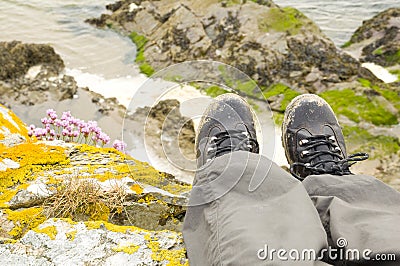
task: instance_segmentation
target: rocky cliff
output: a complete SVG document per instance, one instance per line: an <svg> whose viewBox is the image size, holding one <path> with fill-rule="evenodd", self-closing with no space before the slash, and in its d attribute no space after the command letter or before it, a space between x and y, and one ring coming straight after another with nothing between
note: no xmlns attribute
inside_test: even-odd
<svg viewBox="0 0 400 266"><path fill-rule="evenodd" d="M190 186L178 181L168 174L160 172L147 164L136 160L112 148L99 148L60 141L42 142L29 138L25 125L9 110L0 105L0 221L0 261L17 264L34 265L72 264L77 265L109 265L122 264L145 265L184 265L187 261L180 229L185 212L185 205Z"/></svg>

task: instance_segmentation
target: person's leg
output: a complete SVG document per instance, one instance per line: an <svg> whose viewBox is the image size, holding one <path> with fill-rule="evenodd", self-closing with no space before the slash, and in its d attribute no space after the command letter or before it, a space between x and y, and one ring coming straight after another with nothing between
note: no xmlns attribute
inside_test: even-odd
<svg viewBox="0 0 400 266"><path fill-rule="evenodd" d="M342 176L328 175L313 175L306 178L303 183L317 209L328 236L329 241L331 246L336 247L345 245L345 250L358 249L360 260L366 263L367 259L362 259L362 253L366 252L367 257L373 259L386 259L384 263L391 264L393 259L392 254L397 257L393 265L399 265L400 257L400 193L382 182L373 177L364 175L346 175ZM370 261L370 264L375 265L377 261ZM383 264L383 260L378 263Z"/></svg>
<svg viewBox="0 0 400 266"><path fill-rule="evenodd" d="M184 223L183 234L190 265L278 265L282 263L292 265L315 265L323 263L310 260L296 261L292 258L314 256L313 252L317 253L327 245L326 235L313 204L302 184L278 166L265 157L258 154L258 149L252 117L246 103L237 96L225 95L217 98L215 103L210 106L204 115L196 143L198 151L198 171L196 175ZM249 189L251 183L266 178L255 190ZM287 253L279 253L280 248ZM295 253L305 251L305 255ZM288 257L289 261L285 261L284 257ZM289 254L292 248L296 250Z"/></svg>
<svg viewBox="0 0 400 266"><path fill-rule="evenodd" d="M343 135L333 111L325 101L316 95L303 95L294 99L287 107L283 124L283 142L293 175L302 180L305 187L319 213L321 221L327 233L329 244L334 248L343 248L341 260L347 260L347 265L352 262L376 264L378 261L368 261L369 257L374 259L376 254L382 254L379 259L388 258L392 253L398 256L394 265L399 264L400 256L400 193L373 177L362 175L352 175L349 169L350 162L367 158L365 154L361 154L347 156ZM364 251L369 254L363 260ZM355 260L359 254L359 261ZM385 263L391 263L387 259Z"/></svg>

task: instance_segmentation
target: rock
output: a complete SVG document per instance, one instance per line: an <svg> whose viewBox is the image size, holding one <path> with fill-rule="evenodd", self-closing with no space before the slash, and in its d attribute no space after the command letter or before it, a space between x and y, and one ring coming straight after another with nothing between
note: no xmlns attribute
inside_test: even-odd
<svg viewBox="0 0 400 266"><path fill-rule="evenodd" d="M54 50L51 46L43 44L24 44L18 41L11 42L0 42L0 64L2 67L0 70L0 80L8 80L17 78L26 74L31 67L42 65L46 70L48 74L58 75L64 67L64 64L61 58Z"/></svg>
<svg viewBox="0 0 400 266"><path fill-rule="evenodd" d="M0 105L0 148L2 144L8 147L21 143L25 141L29 138L27 129L25 124L11 111L4 107L5 106ZM15 162L11 162L8 158L7 160L0 161L0 168L6 169L8 168L12 168L15 166Z"/></svg>
<svg viewBox="0 0 400 266"><path fill-rule="evenodd" d="M347 44L348 50L352 50L354 47L361 50L360 60L363 62L372 62L386 67L400 64L400 8L391 8L382 12L370 19L363 22L362 26L357 29Z"/></svg>
<svg viewBox="0 0 400 266"><path fill-rule="evenodd" d="M60 74L64 68L64 64L61 58L54 50L51 46L42 44L26 44L16 41L11 42L0 42L0 63L2 67L0 71L0 92L1 98L0 103L10 107L16 104L30 106L44 103L51 100L60 101L67 99L72 99L77 92L77 85L75 81L72 77Z"/></svg>
<svg viewBox="0 0 400 266"><path fill-rule="evenodd" d="M325 89L339 82L354 80L357 75L360 65L355 59L337 49L333 43L328 38L324 36L316 25L299 11L289 7L281 8L269 1L262 1L258 4L251 1L244 1L240 4L225 3L215 0L197 2L169 0L165 1L122 1L107 7L112 13L103 15L98 19L88 21L99 26L112 25L113 28L126 34L133 32L137 35L142 35L147 40L141 49L142 54L140 60L144 60L154 68L158 70L175 63L189 60L210 59L224 62L236 67L252 77L260 86L268 87L272 84L281 82L306 91L313 92L318 90L314 84L324 84ZM322 73L309 82L304 82L305 77L316 70ZM139 7L130 12L130 7L133 2Z"/></svg>
<svg viewBox="0 0 400 266"><path fill-rule="evenodd" d="M180 265L187 265L187 260L181 234L171 231L148 231L132 226L117 226L104 222L74 222L69 219L50 219L30 231L22 238L13 244L6 244L0 245L0 261L18 265L58 265L62 264L77 265Z"/></svg>

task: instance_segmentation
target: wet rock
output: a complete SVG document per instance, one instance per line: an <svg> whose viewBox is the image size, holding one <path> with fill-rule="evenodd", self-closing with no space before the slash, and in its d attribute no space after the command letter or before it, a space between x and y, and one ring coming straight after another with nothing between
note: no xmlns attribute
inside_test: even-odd
<svg viewBox="0 0 400 266"><path fill-rule="evenodd" d="M63 70L64 64L61 58L54 50L51 46L43 44L24 44L18 41L11 42L0 42L0 65L2 66L0 70L0 80L7 80L14 79L26 74L31 67L41 65L46 69L48 74L57 75Z"/></svg>
<svg viewBox="0 0 400 266"><path fill-rule="evenodd" d="M360 60L366 62L373 62L379 65L386 66L386 67L400 64L400 8L392 8L382 12L370 19L363 22L363 25L357 29L347 44L350 46L348 50L357 49L361 49Z"/></svg>
<svg viewBox="0 0 400 266"><path fill-rule="evenodd" d="M143 48L143 55L147 63L157 70L178 62L200 59L211 59L227 63L240 69L257 81L259 85L267 87L274 83L281 82L313 93L317 89L315 84L321 84L326 88L340 82L354 80L358 73L359 63L353 58L337 49L330 39L326 38L314 23L298 11L292 8L280 8L270 1L262 1L258 4L251 1L245 1L241 4L234 4L230 2L210 1L195 2L191 1L170 1L131 1L119 2L107 8L113 12L93 20L98 27L113 24L113 28L126 34L133 32L142 35L148 40ZM305 77L316 69L322 73L309 82L304 82ZM130 11L130 6L133 2L138 8ZM142 25L155 25L142 28Z"/></svg>
<svg viewBox="0 0 400 266"><path fill-rule="evenodd" d="M67 99L72 99L77 92L77 85L75 81L72 77L61 74L64 68L64 64L61 58L54 50L51 46L42 44L26 44L16 41L11 42L0 42L0 63L2 67L0 71L0 103L5 105L10 108L12 105L19 104L29 106L44 103L51 100L60 101Z"/></svg>

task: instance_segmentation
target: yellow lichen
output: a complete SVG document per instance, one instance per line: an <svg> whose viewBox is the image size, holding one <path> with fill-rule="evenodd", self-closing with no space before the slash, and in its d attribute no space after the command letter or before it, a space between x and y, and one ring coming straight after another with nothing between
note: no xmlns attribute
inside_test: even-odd
<svg viewBox="0 0 400 266"><path fill-rule="evenodd" d="M163 261L168 261L167 265L171 266L176 265L188 265L188 262L186 258L186 250L183 248L178 250L168 249L160 249L160 245L158 241L157 237L153 237L149 234L148 234L144 236L144 237L147 243L147 246L152 250L152 254L151 257L154 261L162 262ZM183 262L184 264L181 263Z"/></svg>
<svg viewBox="0 0 400 266"><path fill-rule="evenodd" d="M3 244L13 244L17 242L17 240L13 239L0 237L0 243Z"/></svg>
<svg viewBox="0 0 400 266"><path fill-rule="evenodd" d="M141 194L143 192L143 188L139 185L137 184L135 184L133 185L129 188L137 194Z"/></svg>
<svg viewBox="0 0 400 266"><path fill-rule="evenodd" d="M69 163L69 159L65 155L63 148L59 147L47 146L43 144L25 143L12 147L0 149L0 160L7 158L19 163L20 167L16 169L9 169L0 172L0 188L8 188L18 184L23 184L30 180L33 180L37 174L56 165L65 165Z"/></svg>
<svg viewBox="0 0 400 266"><path fill-rule="evenodd" d="M89 205L86 209L80 211L83 213L90 216L90 220L98 221L97 220L107 221L109 217L110 211L110 210L104 203L100 202L96 203L94 203Z"/></svg>
<svg viewBox="0 0 400 266"><path fill-rule="evenodd" d="M45 234L49 236L51 240L54 240L56 238L57 232L57 228L53 225L42 228L39 228L40 226L33 229L33 231L38 232L36 233L41 233Z"/></svg>
<svg viewBox="0 0 400 266"><path fill-rule="evenodd" d="M124 160L126 157L127 156L123 153L113 148L104 148L96 147L85 144L83 144L76 146L76 147L79 152L94 155L105 154L109 154L110 156L115 158L117 157L122 160Z"/></svg>
<svg viewBox="0 0 400 266"><path fill-rule="evenodd" d="M86 221L88 222L84 222L87 228L90 229L98 229L102 226L103 226L110 231L122 233L126 233L128 231L134 232L135 231L141 231L148 232L147 230L139 228L135 226L121 226L106 222L102 221Z"/></svg>
<svg viewBox="0 0 400 266"><path fill-rule="evenodd" d="M67 240L68 239L72 241L75 239L77 231L75 230L71 231L66 233Z"/></svg>
<svg viewBox="0 0 400 266"><path fill-rule="evenodd" d="M29 138L28 133L26 126L14 113L7 109L2 105L0 105L0 109L7 110L7 114L12 120L13 121L9 121L6 117L5 118L2 112L0 112L0 129L4 127L7 128L8 131L13 134L19 134L25 138L26 140ZM4 134L0 134L3 136L0 136L0 140L4 138Z"/></svg>
<svg viewBox="0 0 400 266"><path fill-rule="evenodd" d="M116 247L115 247L111 249L117 252L124 252L128 254L132 254L136 252L136 251L141 247L132 243L125 243L127 244L119 245Z"/></svg>
<svg viewBox="0 0 400 266"><path fill-rule="evenodd" d="M14 227L9 233L14 239L18 239L22 237L27 231L36 227L40 224L44 222L46 218L42 213L42 208L30 208L19 210L14 211L9 209L5 209L4 211L7 215L7 219L14 223Z"/></svg>

